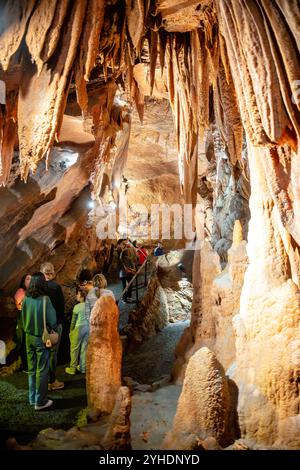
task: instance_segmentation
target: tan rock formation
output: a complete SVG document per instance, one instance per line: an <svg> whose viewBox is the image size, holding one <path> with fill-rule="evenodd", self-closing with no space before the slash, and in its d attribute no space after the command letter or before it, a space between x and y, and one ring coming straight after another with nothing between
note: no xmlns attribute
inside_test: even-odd
<svg viewBox="0 0 300 470"><path fill-rule="evenodd" d="M178 403L175 417L173 423L171 432L167 436L162 447L168 449L188 449L196 445L197 441L204 440L209 437L215 438L217 442L224 446L228 445L233 439L234 435L234 431L230 417L231 409L231 402L227 380L223 369L221 365L217 360L215 354L205 347L198 350L190 359L187 367L182 391Z"/></svg>
<svg viewBox="0 0 300 470"><path fill-rule="evenodd" d="M115 405L117 393L121 385L121 371L122 349L118 331L118 309L112 297L104 296L97 301L91 315L90 324L90 334L87 352L87 367L86 380L89 416L92 420L96 420L102 415L111 413Z"/></svg>
<svg viewBox="0 0 300 470"><path fill-rule="evenodd" d="M212 308L211 295L213 280L221 270L221 268L218 254L212 248L208 241L204 241L200 250L195 250L193 269L193 282L194 292L192 306L191 323L176 347L175 354L176 359L173 371L173 378L182 382L184 375L187 362L192 355L201 347L206 346L210 348L213 347L215 335L215 326L212 317Z"/></svg>
<svg viewBox="0 0 300 470"><path fill-rule="evenodd" d="M130 427L131 399L131 394L128 387L122 386L117 393L115 405L108 424L108 428L102 443L103 447L108 450L131 450Z"/></svg>
<svg viewBox="0 0 300 470"><path fill-rule="evenodd" d="M145 294L139 306L136 311L131 312L128 321L128 325L123 329L128 338L128 348L133 349L143 341L148 338L154 335L168 325L169 317L169 313L166 295L161 285L157 276L153 276L150 281Z"/></svg>
<svg viewBox="0 0 300 470"><path fill-rule="evenodd" d="M235 336L233 324L233 317L239 313L240 299L241 291L243 286L245 270L248 264L248 260L246 250L246 241L243 240L242 227L238 219L235 223L233 235L233 243L231 247L228 251L228 263L225 269L214 279L211 293L212 295L212 320L215 325L215 341L212 349L223 366L225 370L234 362L236 357L235 344Z"/></svg>
<svg viewBox="0 0 300 470"><path fill-rule="evenodd" d="M299 373L300 344L296 333L299 329L300 299L299 288L293 280L286 242L288 238L269 190L262 164L262 160L268 150L260 149L250 146L250 166L252 178L252 192L250 203L252 216L249 229L249 242L247 247L249 262L241 297L240 315L235 318L234 323L236 333L237 367L232 377L239 389L238 408L242 435L247 436L258 442L285 446L298 449L300 444L299 397L298 377Z"/></svg>

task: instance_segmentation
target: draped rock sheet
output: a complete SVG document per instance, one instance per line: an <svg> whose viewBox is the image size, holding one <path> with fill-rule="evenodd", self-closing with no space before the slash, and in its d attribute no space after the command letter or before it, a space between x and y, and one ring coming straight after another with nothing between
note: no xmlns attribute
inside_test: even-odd
<svg viewBox="0 0 300 470"><path fill-rule="evenodd" d="M86 84L89 79L91 71L95 64L96 58L99 51L99 47L100 33L103 25L105 0L89 0L88 3L81 42L77 62L76 60L75 79L77 91L77 99L81 109L85 112L87 111L88 101L88 97L86 88Z"/></svg>
<svg viewBox="0 0 300 470"><path fill-rule="evenodd" d="M14 153L14 147L16 139L17 121L17 92L11 91L7 95L5 112L2 113L0 109L0 186L5 185L8 181L9 176L13 157Z"/></svg>
<svg viewBox="0 0 300 470"><path fill-rule="evenodd" d="M217 0L220 26L226 43L229 60L244 126L253 143L257 145L280 144L284 143L287 129L293 129L299 136L299 113L291 102L292 92L292 82L299 73L299 51L295 49L293 41L293 33L287 28L280 27L284 21L280 10L274 2L250 0L246 2L242 0L234 1Z"/></svg>
<svg viewBox="0 0 300 470"><path fill-rule="evenodd" d="M18 115L19 127L18 131L20 146L20 158L21 174L26 180L29 170L34 171L39 160L43 158L50 149L58 133L64 111L73 63L75 58L80 37L86 4L86 0L78 0L73 3L68 16L62 27L61 33L62 43L56 52L50 64L44 64L39 75L37 75L35 65L31 65L29 59L23 58L23 73L26 78L21 83L19 96Z"/></svg>
<svg viewBox="0 0 300 470"><path fill-rule="evenodd" d="M54 18L55 12L58 7L57 5L58 1L56 0L50 2L46 0L42 0L36 7L30 19L26 36L26 43L32 59L37 64L38 74L41 70L43 65L43 60L41 59L41 55L47 36L47 34L50 28Z"/></svg>
<svg viewBox="0 0 300 470"><path fill-rule="evenodd" d="M27 23L35 5L35 0L15 0L14 2L8 1L1 2L0 7L0 64L3 69L7 70L12 56L16 52L20 45L26 29Z"/></svg>

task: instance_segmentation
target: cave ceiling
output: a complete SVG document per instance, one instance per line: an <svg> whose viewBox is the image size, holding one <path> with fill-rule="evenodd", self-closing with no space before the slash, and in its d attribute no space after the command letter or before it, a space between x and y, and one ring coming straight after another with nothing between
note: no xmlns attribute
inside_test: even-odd
<svg viewBox="0 0 300 470"><path fill-rule="evenodd" d="M0 122L0 185L7 185L17 169L23 181L36 171L40 160L50 161L51 149L61 141L83 140L82 145L90 143L87 168L95 195L101 194L103 168L109 160L118 132L124 128L124 122L130 126L130 105L134 105L143 121L145 96L169 99L174 119L174 134L177 143L180 184L186 202L194 202L197 188L197 167L198 145L212 122L216 123L225 145L225 151L232 165L242 170L242 149L245 131L254 146L263 146L272 150L273 160L279 159L276 149L286 146L296 152L300 130L299 101L295 100L295 82L300 76L299 48L300 14L298 0L189 0L185 1L167 0L39 0L3 0L0 7L0 78L6 85L6 98L1 105ZM283 195L277 195L278 203L288 205L292 190ZM127 103L115 97L126 95ZM72 128L71 117L79 119ZM293 217L285 214L287 225ZM294 226L294 238L300 240ZM84 134L79 138L81 123Z"/></svg>

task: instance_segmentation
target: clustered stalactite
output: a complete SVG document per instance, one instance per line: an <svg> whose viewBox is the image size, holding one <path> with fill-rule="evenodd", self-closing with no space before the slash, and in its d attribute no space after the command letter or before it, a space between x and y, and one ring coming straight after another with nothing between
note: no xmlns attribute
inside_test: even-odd
<svg viewBox="0 0 300 470"><path fill-rule="evenodd" d="M95 137L94 148L90 150L88 167L96 199L103 191L103 176L111 157L117 134L127 126L121 150L115 160L119 175L126 158L130 128L128 108L116 105L115 98L118 88L123 87L143 120L144 94L137 79L136 66L143 64L150 70L150 95L155 88L156 78L166 72L169 101L173 109L181 187L186 202L195 205L198 192L203 191L198 182L198 144L205 142L213 125L217 128L234 182L241 185L241 193L249 193L244 183L249 177L242 146L247 142L251 172L251 185L257 192L251 195L252 224L249 233L250 257L241 299L241 317L245 323L244 328L237 327L237 354L246 361L257 348L255 341L247 349L246 332L251 336L251 282L255 286L254 266L260 271L255 252L255 231L260 229L262 251L256 250L266 261L266 272L277 286L284 286L292 304L286 306L288 312L293 312L292 322L296 323L297 312L296 291L300 285L299 260L300 228L299 215L299 169L300 103L294 86L300 77L299 42L300 11L298 0L207 0L174 6L153 0L75 0L39 1L31 0L11 2L7 0L1 4L1 15L5 20L0 26L0 79L6 82L6 102L0 109L0 185L7 185L15 149L19 148L19 163L22 179L26 180L30 171L34 172L40 159L46 158L58 137L70 87L75 87L85 126L91 129ZM288 387L284 392L294 403L289 415L289 398L265 393L273 407L271 413L283 403L280 417L283 421L295 412L296 392ZM195 292L194 311L201 312L201 282L197 277L201 269L195 265ZM92 84L99 87L97 102L90 100L89 91ZM201 329L201 321L192 318L191 339L196 335L194 329ZM259 369L257 383L262 389L266 374L265 370ZM265 435L259 423L255 438L265 440ZM271 252L278 261L276 270L269 260ZM240 377L247 384L252 383L245 370ZM241 410L245 417L244 433L249 432L247 413ZM195 256L195 263L201 263L200 256ZM244 371L241 360L237 370ZM264 300L269 294L266 287ZM278 324L282 319L278 311ZM262 226L254 227L256 221ZM274 367L281 363L279 358ZM295 368L288 364L293 373Z"/></svg>

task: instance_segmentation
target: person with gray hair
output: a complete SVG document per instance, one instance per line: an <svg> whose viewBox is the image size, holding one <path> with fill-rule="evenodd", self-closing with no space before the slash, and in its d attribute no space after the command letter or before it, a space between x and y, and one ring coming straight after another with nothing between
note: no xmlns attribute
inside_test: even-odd
<svg viewBox="0 0 300 470"><path fill-rule="evenodd" d="M64 313L65 305L64 298L61 286L56 282L54 280L56 273L53 264L49 262L45 262L40 266L40 270L43 274L47 283L45 288L46 294L49 297L56 312L57 322L57 331L59 334L59 340L57 344L51 349L50 356L49 382L48 389L51 391L59 390L64 388L64 382L59 382L56 378L57 358L62 334L64 319Z"/></svg>

